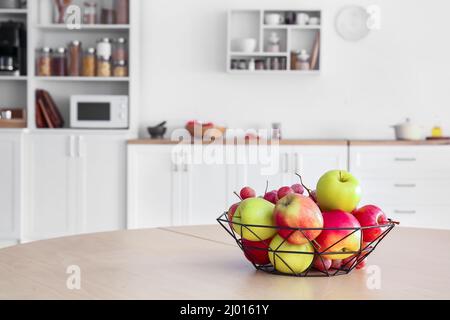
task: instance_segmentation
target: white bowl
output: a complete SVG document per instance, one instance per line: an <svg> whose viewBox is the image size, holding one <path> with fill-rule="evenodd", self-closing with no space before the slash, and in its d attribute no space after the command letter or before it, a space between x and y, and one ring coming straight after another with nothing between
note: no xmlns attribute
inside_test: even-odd
<svg viewBox="0 0 450 320"><path fill-rule="evenodd" d="M238 39L234 39L232 45L233 43L233 51L236 52L241 52L248 53L255 52L257 45L257 40L253 38L240 38Z"/></svg>

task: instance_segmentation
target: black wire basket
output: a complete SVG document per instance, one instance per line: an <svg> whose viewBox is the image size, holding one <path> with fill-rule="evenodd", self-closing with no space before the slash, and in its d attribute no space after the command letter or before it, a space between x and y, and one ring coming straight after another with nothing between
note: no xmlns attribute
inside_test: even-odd
<svg viewBox="0 0 450 320"><path fill-rule="evenodd" d="M217 219L218 222L235 241L247 258L257 270L272 274L300 277L329 277L349 274L362 263L366 260L369 255L373 252L381 242L394 228L398 223L391 220L386 224L379 226L371 227L349 228L331 228L325 229L309 228L297 228L251 225L246 225L230 221L226 212ZM260 238L257 233L253 231L256 227L258 230L269 229L278 233L281 229L285 235L288 230L288 240L293 233L301 232L307 241L307 245L302 247L309 249L304 251L285 249L285 247L289 247L289 243L284 239L273 248L267 241ZM319 231L317 230L346 231L347 235L338 240L327 248L321 248L319 244L314 240L310 241L306 234L309 231ZM359 250L342 252L332 251L333 248L337 246L355 233L360 233L360 243ZM381 230L375 240L368 243L363 242L363 232L375 228ZM334 257L335 261L340 255L343 258L339 266L326 266L327 257ZM304 268L299 268L289 264L293 257L301 257ZM240 236L246 232L255 236L260 241L247 241ZM266 255L271 258L270 262L266 261L259 261L260 257Z"/></svg>

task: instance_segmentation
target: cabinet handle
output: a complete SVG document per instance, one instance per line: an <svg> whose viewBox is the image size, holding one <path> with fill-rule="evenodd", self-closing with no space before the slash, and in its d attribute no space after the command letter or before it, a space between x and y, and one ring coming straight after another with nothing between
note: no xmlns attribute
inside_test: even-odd
<svg viewBox="0 0 450 320"><path fill-rule="evenodd" d="M286 152L284 155L284 162L285 166L284 173L288 174L289 172L289 156Z"/></svg>
<svg viewBox="0 0 450 320"><path fill-rule="evenodd" d="M295 153L294 156L295 168L295 172L293 173L298 174L299 174L299 157L298 153Z"/></svg>
<svg viewBox="0 0 450 320"><path fill-rule="evenodd" d="M394 213L397 214L415 214L418 212L415 210L394 210Z"/></svg>
<svg viewBox="0 0 450 320"><path fill-rule="evenodd" d="M78 138L78 146L77 150L78 154L78 158L82 158L85 157L84 148L84 143L83 145L84 138L80 136Z"/></svg>
<svg viewBox="0 0 450 320"><path fill-rule="evenodd" d="M418 186L415 184L395 184L394 187L399 188L415 188Z"/></svg>
<svg viewBox="0 0 450 320"><path fill-rule="evenodd" d="M417 161L417 158L412 157L410 158L395 158L394 160L397 162L413 162Z"/></svg>
<svg viewBox="0 0 450 320"><path fill-rule="evenodd" d="M70 136L69 139L69 150L68 154L70 158L74 158L76 157L75 152L75 138L74 136Z"/></svg>

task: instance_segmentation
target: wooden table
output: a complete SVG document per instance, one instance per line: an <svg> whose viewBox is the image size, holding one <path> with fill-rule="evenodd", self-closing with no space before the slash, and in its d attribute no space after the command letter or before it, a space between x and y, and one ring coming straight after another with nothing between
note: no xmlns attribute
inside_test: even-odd
<svg viewBox="0 0 450 320"><path fill-rule="evenodd" d="M0 250L0 299L224 299L450 299L450 231L395 228L369 260L369 265L378 265L381 272L381 290L368 290L367 282L370 276L366 270L356 271L350 275L331 278L298 278L270 275L256 271L244 258L232 240L219 226L207 226L115 232L78 236L32 243ZM66 271L71 264L81 267L81 290L68 290L66 283L69 276Z"/></svg>

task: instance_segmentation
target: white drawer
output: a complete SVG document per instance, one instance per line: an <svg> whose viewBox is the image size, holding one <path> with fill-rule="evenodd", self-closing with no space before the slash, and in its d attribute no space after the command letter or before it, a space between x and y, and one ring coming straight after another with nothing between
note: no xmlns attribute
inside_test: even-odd
<svg viewBox="0 0 450 320"><path fill-rule="evenodd" d="M373 177L373 178L388 177L399 177L422 178L435 177L437 178L450 177L450 146L422 146L418 147L408 146L397 147L391 146L385 147L351 147L350 152L350 168L353 173L360 178Z"/></svg>
<svg viewBox="0 0 450 320"><path fill-rule="evenodd" d="M389 206L382 208L382 209L390 219L400 222L400 226L405 227L430 228L439 229L446 229L450 230L450 206L411 206L406 205L402 206Z"/></svg>
<svg viewBox="0 0 450 320"><path fill-rule="evenodd" d="M397 179L361 179L362 197L362 204L370 204L399 205L403 206L412 205L450 205L450 180L428 179L395 178Z"/></svg>

